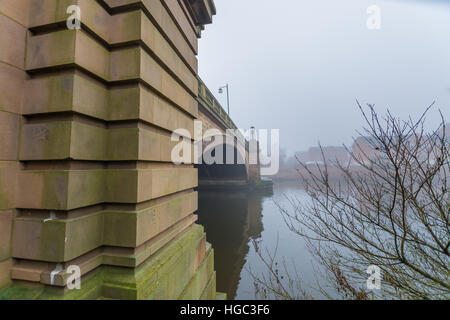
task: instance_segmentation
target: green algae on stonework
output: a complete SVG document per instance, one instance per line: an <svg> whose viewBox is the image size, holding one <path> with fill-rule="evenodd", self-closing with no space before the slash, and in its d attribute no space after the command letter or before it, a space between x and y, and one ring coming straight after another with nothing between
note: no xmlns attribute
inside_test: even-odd
<svg viewBox="0 0 450 320"><path fill-rule="evenodd" d="M174 258L185 252L187 248L192 248L204 234L203 227L195 224L191 229L187 231L178 238L174 240L161 250L152 256L139 266L135 271L135 281L141 283L155 276L160 275L166 271L165 269L169 267L170 263ZM122 274L119 269L112 267L107 267L108 274L111 278L108 282L120 283L122 280Z"/></svg>
<svg viewBox="0 0 450 320"><path fill-rule="evenodd" d="M14 284L0 291L0 300L93 300L99 298L102 294L103 270L100 268L83 277L80 289L69 290L62 287L52 287L40 285L26 285L21 283Z"/></svg>
<svg viewBox="0 0 450 320"><path fill-rule="evenodd" d="M28 230L39 230L39 236L32 250L27 246L26 241L19 242L16 253L17 257L35 260L54 262L69 261L103 245L123 247L135 247L157 235L170 225L178 222L193 211L183 207L181 203L191 195L179 198L171 199L154 207L148 208L141 211L99 211L86 216L77 217L72 219L48 221L44 223L41 219L17 218L16 223L27 227ZM156 252L150 248L145 248L140 252L151 256L148 250ZM134 266L131 261L127 261L125 265L118 264L122 266ZM171 231L171 239L176 235ZM166 243L165 236L162 240ZM141 258L141 262L145 260Z"/></svg>
<svg viewBox="0 0 450 320"><path fill-rule="evenodd" d="M216 287L217 286L216 281L216 272L214 271L206 287L200 297L199 300L218 300L217 296ZM226 296L225 294L225 299L222 300L226 300Z"/></svg>
<svg viewBox="0 0 450 320"><path fill-rule="evenodd" d="M201 240L205 236L203 227L195 224L183 234L164 247L148 259L137 268L129 268L106 266L100 267L90 272L82 278L80 290L69 290L60 287L36 286L27 286L16 283L0 292L0 299L17 300L25 299L30 300L69 300L86 299L90 300L106 298L119 299L178 299L197 271L197 279L208 279L213 269L212 265L213 259L212 251L209 246L207 252L207 257L203 263L201 268L195 269L196 257L196 251ZM202 291L201 285L195 289L195 295ZM208 275L199 275L205 270Z"/></svg>
<svg viewBox="0 0 450 320"><path fill-rule="evenodd" d="M204 260L196 271L188 284L184 289L179 298L183 300L195 300L199 299L206 288L212 279L214 272L214 256L213 251L210 245L209 245L206 252L206 256Z"/></svg>
<svg viewBox="0 0 450 320"><path fill-rule="evenodd" d="M179 254L169 261L167 268L161 265L161 274L156 277L147 278L140 282L139 291L139 297L142 299L155 299L155 296L162 296L166 299L177 299L188 283L193 276L192 265L195 265L195 252L192 250L188 250L188 248L184 248L184 252ZM194 243L195 247L198 243Z"/></svg>
<svg viewBox="0 0 450 320"><path fill-rule="evenodd" d="M24 287L17 285L13 285L11 286L6 288L2 290L0 290L0 300L36 300L42 293L44 289L45 288L39 287Z"/></svg>
<svg viewBox="0 0 450 320"><path fill-rule="evenodd" d="M169 209L170 211L178 213L177 218L181 218L182 208L183 201L184 201L186 197L178 197L174 199L169 203Z"/></svg>
<svg viewBox="0 0 450 320"><path fill-rule="evenodd" d="M37 298L40 300L94 300L98 298L102 295L102 289L104 273L102 268L98 268L82 278L81 285L80 289L69 290L66 288L56 288L46 287L42 294Z"/></svg>
<svg viewBox="0 0 450 320"><path fill-rule="evenodd" d="M216 296L215 300L227 300L227 294L222 292L216 292Z"/></svg>
<svg viewBox="0 0 450 320"><path fill-rule="evenodd" d="M133 294L136 294L136 299L177 299L180 294L190 279L193 275L191 265L195 264L195 253L200 240L204 235L203 227L195 224L193 227L160 251L152 256L135 270L134 277L131 283L129 281L126 276L120 273L120 269L112 267L106 267L107 273L105 280L109 284L113 285L115 289L123 286L123 290L129 290L130 285L133 286ZM113 298L120 298L124 293L119 296L110 296ZM112 294L118 294L117 291Z"/></svg>

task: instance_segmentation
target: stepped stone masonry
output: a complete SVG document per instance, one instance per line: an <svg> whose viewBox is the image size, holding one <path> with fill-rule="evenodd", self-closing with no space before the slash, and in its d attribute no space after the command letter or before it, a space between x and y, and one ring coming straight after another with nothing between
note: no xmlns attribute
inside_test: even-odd
<svg viewBox="0 0 450 320"><path fill-rule="evenodd" d="M194 120L199 118L199 88L197 55L198 41L204 24L211 23L215 10L213 0L0 0L0 299L216 299L216 285L213 250L207 242L203 227L196 224L198 174L193 165L176 166L171 161L171 132L180 127L193 132ZM81 10L81 29L69 30L66 25L67 7L77 5ZM81 290L69 290L66 286L71 275L67 268L74 265L81 269Z"/></svg>

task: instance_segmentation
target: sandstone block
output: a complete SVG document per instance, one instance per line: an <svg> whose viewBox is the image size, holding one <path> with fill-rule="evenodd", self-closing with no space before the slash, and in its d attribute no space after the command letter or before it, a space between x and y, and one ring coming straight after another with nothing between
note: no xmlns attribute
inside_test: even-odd
<svg viewBox="0 0 450 320"><path fill-rule="evenodd" d="M11 112L13 113L20 114L22 105L23 97L23 93L24 83L27 76L26 76L25 72L12 66L2 62L0 62L0 110Z"/></svg>
<svg viewBox="0 0 450 320"><path fill-rule="evenodd" d="M0 262L10 258L11 254L10 248L11 246L11 237L12 223L13 213L11 209L7 211L0 211Z"/></svg>
<svg viewBox="0 0 450 320"><path fill-rule="evenodd" d="M11 160L17 160L18 150L19 131L20 123L20 116L16 114L5 112L0 111L0 161Z"/></svg>
<svg viewBox="0 0 450 320"><path fill-rule="evenodd" d="M0 30L3 32L0 32L0 43L2 44L0 47L0 61L10 64L20 69L24 68L25 43L26 37L26 28L13 20L5 16L0 14Z"/></svg>

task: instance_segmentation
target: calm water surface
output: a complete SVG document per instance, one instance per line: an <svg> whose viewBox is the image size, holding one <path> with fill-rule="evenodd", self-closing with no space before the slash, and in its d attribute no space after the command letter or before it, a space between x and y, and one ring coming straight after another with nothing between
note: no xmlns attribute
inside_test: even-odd
<svg viewBox="0 0 450 320"><path fill-rule="evenodd" d="M228 299L255 299L253 280L247 271L249 266L256 274L265 270L253 247L252 240L262 240L261 247L267 247L271 252L275 249L277 238L279 239L278 258L285 258L289 264L294 263L306 289L310 292L317 282L314 275L313 260L305 245L303 239L291 232L285 224L276 203L287 206L284 195L294 195L307 201L307 196L298 182L275 182L273 195L237 192L199 192L199 223L204 226L207 234L207 240L212 244L215 251L215 266L217 273L217 291L228 293Z"/></svg>

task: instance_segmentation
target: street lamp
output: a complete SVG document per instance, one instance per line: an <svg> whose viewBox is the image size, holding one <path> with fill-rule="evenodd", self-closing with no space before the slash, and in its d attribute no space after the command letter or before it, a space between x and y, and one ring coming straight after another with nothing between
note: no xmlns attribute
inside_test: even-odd
<svg viewBox="0 0 450 320"><path fill-rule="evenodd" d="M256 131L254 126L253 125L250 129L251 140L255 140L255 131Z"/></svg>
<svg viewBox="0 0 450 320"><path fill-rule="evenodd" d="M219 88L219 94L222 94L223 93L223 89L226 88L227 90L227 100L228 116L230 113L230 109L229 92L229 85L227 84L224 86Z"/></svg>

